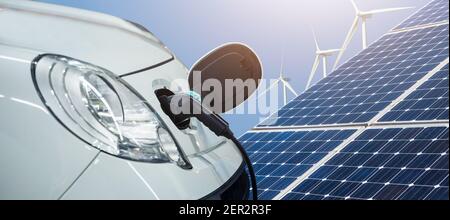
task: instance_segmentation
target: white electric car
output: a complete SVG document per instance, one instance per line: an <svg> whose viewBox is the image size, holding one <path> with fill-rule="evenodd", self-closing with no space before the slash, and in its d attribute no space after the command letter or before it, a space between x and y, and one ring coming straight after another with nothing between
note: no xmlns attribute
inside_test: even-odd
<svg viewBox="0 0 450 220"><path fill-rule="evenodd" d="M83 10L29 1L0 0L0 199L233 199L247 199L249 192L249 179L241 151L230 139L218 136L198 120L192 118L187 126L181 129L163 110L155 90L172 87L177 80L184 79L198 67L206 78L224 79L231 77L219 74L221 69L246 67L242 75L231 75L232 78L261 78L261 68L257 57L244 44L232 43L219 47L203 57L190 71L154 36L140 25L107 15ZM190 92L181 86L178 92ZM224 95L224 102L229 102L230 97ZM246 91L245 99L254 91ZM233 102L233 108L242 102Z"/></svg>

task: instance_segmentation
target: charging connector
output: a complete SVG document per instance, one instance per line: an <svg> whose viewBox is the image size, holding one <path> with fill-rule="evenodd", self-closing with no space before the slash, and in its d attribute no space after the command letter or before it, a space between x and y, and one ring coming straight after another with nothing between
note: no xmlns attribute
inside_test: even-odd
<svg viewBox="0 0 450 220"><path fill-rule="evenodd" d="M256 178L252 164L244 148L236 138L230 129L227 122L217 114L202 106L200 102L185 94L175 94L171 91L165 88L154 91L161 104L161 107L164 112L181 131L188 128L190 124L190 118L196 118L218 136L222 136L231 140L236 145L242 156L244 161L246 164L250 175L253 195L253 199L257 201L257 189Z"/></svg>

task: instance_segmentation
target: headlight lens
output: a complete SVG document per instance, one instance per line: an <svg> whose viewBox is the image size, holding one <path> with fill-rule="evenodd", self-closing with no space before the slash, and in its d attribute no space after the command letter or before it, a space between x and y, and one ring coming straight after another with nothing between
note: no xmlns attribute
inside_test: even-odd
<svg viewBox="0 0 450 220"><path fill-rule="evenodd" d="M73 133L93 146L103 151L113 155L133 160L149 162L174 162L183 167L190 166L171 135L148 104L122 80L107 70L87 63L62 56L54 55L45 55L34 63L33 74L35 85L45 104L56 118Z"/></svg>

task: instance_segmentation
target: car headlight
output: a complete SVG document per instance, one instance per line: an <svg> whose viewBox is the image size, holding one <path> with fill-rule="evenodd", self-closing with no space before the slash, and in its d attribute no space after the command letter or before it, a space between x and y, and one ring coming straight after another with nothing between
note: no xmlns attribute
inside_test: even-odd
<svg viewBox="0 0 450 220"><path fill-rule="evenodd" d="M134 89L121 79L109 71L85 62L62 56L49 54L39 57L33 64L32 70L35 86L43 101L51 113L69 130L84 141L105 152L116 156L133 160L158 163L165 162L174 162L184 168L190 167L183 153L167 129L152 109Z"/></svg>

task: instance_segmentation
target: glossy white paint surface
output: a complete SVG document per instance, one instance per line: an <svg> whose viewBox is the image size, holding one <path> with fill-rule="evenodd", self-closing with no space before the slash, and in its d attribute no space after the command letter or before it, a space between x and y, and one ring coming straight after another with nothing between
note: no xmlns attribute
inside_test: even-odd
<svg viewBox="0 0 450 220"><path fill-rule="evenodd" d="M224 184L236 171L240 164L235 162L241 160L239 153L235 150L233 145L229 144L224 144L212 152L201 156L191 157L190 160L194 168L191 170L183 170L173 164L152 164L129 161L121 159L102 153L92 164L80 178L61 199L160 199L164 200L171 199L199 199L207 195Z"/></svg>
<svg viewBox="0 0 450 220"><path fill-rule="evenodd" d="M0 13L0 40L1 44L38 50L44 52L61 54L98 65L117 73L122 74L144 68L166 60L173 56L158 43L157 39L150 34L140 30L122 19L103 14L83 10L60 6L29 1L0 0L0 5L3 9Z"/></svg>
<svg viewBox="0 0 450 220"><path fill-rule="evenodd" d="M73 182L99 151L83 143L64 128L47 111L36 92L31 79L30 67L31 61L37 54L11 47L0 46L0 157L0 199L57 199Z"/></svg>
<svg viewBox="0 0 450 220"><path fill-rule="evenodd" d="M197 128L188 132L179 131L161 110L154 94L154 89L174 80L187 78L187 68L176 59L160 67L124 77L148 101L171 131L182 149L188 156L194 168L190 170L184 170L173 164L157 164L134 162L105 154L86 144L69 132L50 115L35 90L31 77L30 66L33 59L41 53L55 53L79 59L105 68L119 75L140 69L173 57L154 37L117 18L97 13L27 1L0 0L0 28L0 113L0 199L193 199L202 198L221 186L234 174L243 161L234 145L223 138L219 138L206 128L194 122Z"/></svg>

